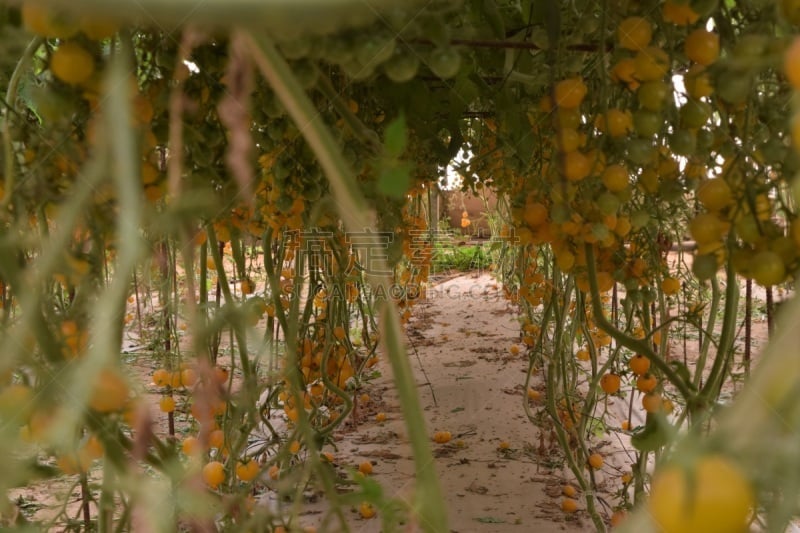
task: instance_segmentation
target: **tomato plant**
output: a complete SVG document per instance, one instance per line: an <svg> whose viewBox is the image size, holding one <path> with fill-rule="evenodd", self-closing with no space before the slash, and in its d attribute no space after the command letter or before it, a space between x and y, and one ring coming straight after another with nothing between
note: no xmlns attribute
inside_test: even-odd
<svg viewBox="0 0 800 533"><path fill-rule="evenodd" d="M347 530L331 452L342 425L375 402L364 390L380 359L391 367L415 465L416 501L405 503L373 490L370 461L359 464L351 504L363 520L379 515L391 530L395 507L432 531L448 529L430 443L447 447L451 432L427 433L401 334L434 278L437 221L434 212L440 182L456 168L462 190L496 194L492 266L521 325L510 354L527 360L522 410L553 439L577 489L562 502L564 512L588 516L598 531L645 498L649 460L680 449L674 435L716 430L718 412L744 381L768 399L790 388L749 383L750 354L740 355L738 324L752 325L753 283L763 287L768 309L800 265L796 179L800 158L798 5L786 0L775 9L756 2L679 1L649 2L441 2L428 5L335 3L299 15L290 2L206 2L188 15L174 2L24 0L1 8L4 48L3 168L0 195L0 329L7 351L0 366L1 436L11 464L4 490L41 476L76 475L83 491L84 529L129 529L148 490L170 485L170 502L207 498L226 509L219 527L272 531L297 525L250 504L255 490L287 495L286 485L301 479L331 499L323 522ZM739 530L757 503L776 529L794 512L733 466L753 460L750 441L724 455L705 457L655 474L649 507L664 530ZM630 438L634 465L611 507L598 503L598 473L615 468L598 445L602 433L620 430ZM164 530L215 523L214 504L182 507L159 519ZM146 379L131 370L132 353L146 354ZM464 236L479 223L464 210L460 225ZM627 404L625 425L613 419L612 406ZM95 474L101 479L96 513L90 507ZM772 408L794 425L794 412L781 402ZM146 433L152 416L165 426L161 434ZM715 498L718 481L729 490L730 501ZM744 311L738 305L739 285L746 287ZM45 526L61 527L66 510ZM791 363L779 384L792 382ZM151 472L171 482L154 484ZM686 345L697 339L690 361Z"/></svg>

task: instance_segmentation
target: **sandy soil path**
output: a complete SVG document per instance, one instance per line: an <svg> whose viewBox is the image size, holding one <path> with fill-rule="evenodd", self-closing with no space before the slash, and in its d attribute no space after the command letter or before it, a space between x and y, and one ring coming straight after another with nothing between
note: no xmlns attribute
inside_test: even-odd
<svg viewBox="0 0 800 533"><path fill-rule="evenodd" d="M447 429L454 437L448 444L433 444L438 472L448 508L451 530L455 532L552 532L593 530L589 521L578 514L566 519L560 508L563 471L545 468L549 451L540 450L540 431L524 415L522 404L527 399L523 387L528 360L521 354L513 356L508 349L519 340L519 327L515 315L490 275L467 274L447 281L432 289L431 298L418 305L408 327L409 353L415 373L429 433ZM383 376L371 383L372 398L380 398L380 407L387 415L387 421L379 425L371 415L356 431L341 435L340 450L350 461L371 460L374 464L374 476L391 495L408 498L413 488L413 468L402 419L387 362L380 366ZM355 519L352 530L361 533L380 531L380 521ZM503 440L510 445L508 449L499 449Z"/></svg>

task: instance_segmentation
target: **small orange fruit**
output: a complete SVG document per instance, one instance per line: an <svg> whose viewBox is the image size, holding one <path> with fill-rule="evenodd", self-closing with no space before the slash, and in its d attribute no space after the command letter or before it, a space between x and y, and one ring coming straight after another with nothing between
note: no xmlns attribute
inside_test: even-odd
<svg viewBox="0 0 800 533"><path fill-rule="evenodd" d="M612 137L616 138L625 136L633 130L633 118L630 111L613 108L608 110L605 117L601 116L600 117L605 119L603 120L606 131Z"/></svg>
<svg viewBox="0 0 800 533"><path fill-rule="evenodd" d="M601 179L605 187L611 192L619 192L623 191L628 187L629 181L629 175L628 170L623 166L618 164L614 164L606 167L602 174Z"/></svg>
<svg viewBox="0 0 800 533"><path fill-rule="evenodd" d="M188 436L183 442L181 448L184 454L191 456L201 453L200 441L194 436Z"/></svg>
<svg viewBox="0 0 800 533"><path fill-rule="evenodd" d="M152 380L155 385L161 387L167 387L170 383L170 374L168 370L161 368L154 371L152 376Z"/></svg>
<svg viewBox="0 0 800 533"><path fill-rule="evenodd" d="M699 14L692 9L691 5L687 2L683 2L679 0L667 0L663 6L662 11L662 15L665 21L681 26L693 24L699 19Z"/></svg>
<svg viewBox="0 0 800 533"><path fill-rule="evenodd" d="M370 503L366 502L362 502L359 507L359 512L362 518L366 519L370 519L376 515L376 511L374 507Z"/></svg>
<svg viewBox="0 0 800 533"><path fill-rule="evenodd" d="M654 413L660 411L662 408L663 404L661 395L657 392L651 392L646 394L642 398L642 405L645 410L649 413Z"/></svg>
<svg viewBox="0 0 800 533"><path fill-rule="evenodd" d="M80 464L77 456L74 454L64 454L57 457L56 464L63 473L67 475L74 475L87 470L81 467L85 466Z"/></svg>
<svg viewBox="0 0 800 533"><path fill-rule="evenodd" d="M699 64L706 66L711 64L716 61L720 53L720 40L718 34L708 31L703 27L693 30L687 37L684 44L684 49L686 54L689 59Z"/></svg>
<svg viewBox="0 0 800 533"><path fill-rule="evenodd" d="M79 327L77 323L73 320L66 320L61 323L60 328L61 332L64 337L71 337L77 335L79 332Z"/></svg>
<svg viewBox="0 0 800 533"><path fill-rule="evenodd" d="M5 421L14 419L22 423L29 414L33 404L34 394L33 390L28 386L18 383L13 383L0 389L0 416Z"/></svg>
<svg viewBox="0 0 800 533"><path fill-rule="evenodd" d="M202 470L202 477L207 486L215 490L225 479L225 474L224 465L217 461L211 461L204 466Z"/></svg>
<svg viewBox="0 0 800 533"><path fill-rule="evenodd" d="M712 213L700 213L690 220L689 225L689 230L691 235L700 246L715 243L722 240L721 238L725 231L723 223L717 216Z"/></svg>
<svg viewBox="0 0 800 533"><path fill-rule="evenodd" d="M603 457L599 453L594 453L589 456L588 460L588 464L595 470L602 468L604 461Z"/></svg>
<svg viewBox="0 0 800 533"><path fill-rule="evenodd" d="M346 336L346 331L344 327L342 326L336 326L333 330L333 334L336 339L340 341L344 340Z"/></svg>
<svg viewBox="0 0 800 533"><path fill-rule="evenodd" d="M21 5L21 16L24 27L28 30L42 37L64 39L71 37L79 30L78 26L69 14L55 9L51 6L41 5L39 2L27 1Z"/></svg>
<svg viewBox="0 0 800 533"><path fill-rule="evenodd" d="M710 96L714 92L714 88L712 84L709 76L702 65L693 65L687 72L684 77L684 85L687 92L692 98L697 99Z"/></svg>
<svg viewBox="0 0 800 533"><path fill-rule="evenodd" d="M574 513L578 510L578 504L576 500L569 498L564 498L561 503L561 507L564 512L569 514Z"/></svg>
<svg viewBox="0 0 800 533"><path fill-rule="evenodd" d="M378 422L382 422L386 421L387 417L386 413L382 412L380 412L375 415L375 420Z"/></svg>
<svg viewBox="0 0 800 533"><path fill-rule="evenodd" d="M244 295L249 295L255 293L255 284L251 279L245 278L241 283L241 290Z"/></svg>
<svg viewBox="0 0 800 533"><path fill-rule="evenodd" d="M630 359L629 364L630 369L638 376L646 373L649 369L651 364L649 358L640 354L638 354Z"/></svg>
<svg viewBox="0 0 800 533"><path fill-rule="evenodd" d="M224 445L225 438L224 437L224 432L220 429L215 429L209 433L209 446L213 448L221 449Z"/></svg>
<svg viewBox="0 0 800 533"><path fill-rule="evenodd" d="M236 470L236 474L239 479L244 482L249 482L256 478L256 477L260 471L260 467L257 461L249 459L244 462L237 462Z"/></svg>
<svg viewBox="0 0 800 533"><path fill-rule="evenodd" d="M672 295L676 294L680 291L681 285L680 281L678 279L671 277L667 277L662 280L661 286L662 292L666 295Z"/></svg>
<svg viewBox="0 0 800 533"><path fill-rule="evenodd" d="M674 463L658 469L652 479L650 496L646 506L653 525L664 533L702 532L707 533L723 533L747 530L757 502L752 482L733 460L719 454L710 454L697 459L692 468Z"/></svg>
<svg viewBox="0 0 800 533"><path fill-rule="evenodd" d="M89 39L96 41L112 37L119 30L119 25L114 20L98 18L91 16L83 16L78 20L80 29Z"/></svg>
<svg viewBox="0 0 800 533"><path fill-rule="evenodd" d="M373 466L371 462L369 461L365 461L361 463L360 463L358 467L358 471L364 475L368 475L372 473L373 471Z"/></svg>
<svg viewBox="0 0 800 533"><path fill-rule="evenodd" d="M83 454L92 460L101 458L104 454L104 447L99 438L95 435L90 435L83 444L81 450L78 452Z"/></svg>
<svg viewBox="0 0 800 533"><path fill-rule="evenodd" d="M600 383L602 390L607 394L614 394L619 391L621 383L621 379L619 375L611 373L608 373L601 377Z"/></svg>
<svg viewBox="0 0 800 533"><path fill-rule="evenodd" d="M563 174L570 182L577 182L582 180L588 176L592 169L592 163L588 157L579 151L573 151L564 155L563 160Z"/></svg>
<svg viewBox="0 0 800 533"><path fill-rule="evenodd" d="M627 517L627 513L623 510L620 509L613 512L610 518L610 523L612 527L616 527L620 525L625 519Z"/></svg>
<svg viewBox="0 0 800 533"><path fill-rule="evenodd" d="M335 459L334 455L330 452L320 452L320 457L326 462L330 463L334 463Z"/></svg>
<svg viewBox="0 0 800 533"><path fill-rule="evenodd" d="M637 51L646 47L650 42L652 38L652 26L648 20L641 17L632 16L625 19L620 23L617 29L617 36L620 46L630 50Z"/></svg>
<svg viewBox="0 0 800 533"><path fill-rule="evenodd" d="M268 472L269 477L273 480L277 480L279 478L280 474L280 467L274 464L269 467Z"/></svg>
<svg viewBox="0 0 800 533"><path fill-rule="evenodd" d="M580 77L575 77L559 81L554 88L555 101L558 107L570 109L578 107L581 103L586 95L588 90L586 85Z"/></svg>
<svg viewBox="0 0 800 533"><path fill-rule="evenodd" d="M102 413L108 413L122 410L128 400L129 390L127 383L120 375L117 371L108 368L100 371L91 396L89 400L89 407L95 411Z"/></svg>
<svg viewBox="0 0 800 533"><path fill-rule="evenodd" d="M633 58L623 58L614 65L611 72L612 77L615 81L625 83L631 91L638 89L639 83L635 78L635 66Z"/></svg>
<svg viewBox="0 0 800 533"><path fill-rule="evenodd" d="M75 42L64 42L52 53L50 64L50 69L53 75L58 79L68 84L73 85L80 84L88 80L93 74L95 70L94 57L79 44Z"/></svg>
<svg viewBox="0 0 800 533"><path fill-rule="evenodd" d="M300 452L301 447L301 443L296 440L294 440L290 443L289 447L289 451L291 454L295 455Z"/></svg>
<svg viewBox="0 0 800 533"><path fill-rule="evenodd" d="M433 440L437 443L442 444L446 443L450 441L452 437L451 432L447 431L437 431L434 435Z"/></svg>
<svg viewBox="0 0 800 533"><path fill-rule="evenodd" d="M707 210L715 212L722 211L735 203L734 193L724 178L712 178L702 182L698 188L696 194L697 199Z"/></svg>
<svg viewBox="0 0 800 533"><path fill-rule="evenodd" d="M675 407L674 403L669 399L662 399L662 408L665 413L668 414L672 413Z"/></svg>
<svg viewBox="0 0 800 533"><path fill-rule="evenodd" d="M577 490L573 485L569 484L562 486L562 494L570 498L574 498L577 494Z"/></svg>
<svg viewBox="0 0 800 533"><path fill-rule="evenodd" d="M181 384L185 387L192 387L197 381L197 375L194 369L190 368L186 368L181 371Z"/></svg>
<svg viewBox="0 0 800 533"><path fill-rule="evenodd" d="M658 384L658 381L656 377L649 373L645 373L637 378L636 385L637 389L642 392L648 393L654 390Z"/></svg>
<svg viewBox="0 0 800 533"><path fill-rule="evenodd" d="M541 392L532 388L529 388L527 392L528 399L532 401L536 401L540 400L542 396Z"/></svg>
<svg viewBox="0 0 800 533"><path fill-rule="evenodd" d="M634 58L635 74L636 79L643 82L662 80L669 69L670 63L670 59L667 53L660 48L653 46L640 50Z"/></svg>
<svg viewBox="0 0 800 533"><path fill-rule="evenodd" d="M159 404L159 410L165 413L170 413L174 412L176 407L176 403L174 398L170 396L165 396L160 399Z"/></svg>
<svg viewBox="0 0 800 533"><path fill-rule="evenodd" d="M214 367L213 371L214 373L214 378L216 382L223 385L227 383L229 377L229 373L226 368L220 367Z"/></svg>

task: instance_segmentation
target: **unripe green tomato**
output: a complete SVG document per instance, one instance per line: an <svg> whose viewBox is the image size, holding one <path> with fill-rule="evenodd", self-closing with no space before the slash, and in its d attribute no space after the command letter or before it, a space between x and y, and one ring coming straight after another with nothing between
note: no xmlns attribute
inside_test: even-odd
<svg viewBox="0 0 800 533"><path fill-rule="evenodd" d="M648 138L658 134L663 126L664 122L662 115L657 112L641 109L633 114L633 121L634 129L639 136Z"/></svg>
<svg viewBox="0 0 800 533"><path fill-rule="evenodd" d="M693 131L686 129L679 129L672 134L669 139L669 144L670 148L674 154L682 156L689 156L695 153L697 146L697 139L695 134Z"/></svg>
<svg viewBox="0 0 800 533"><path fill-rule="evenodd" d="M718 268L716 257L713 255L706 254L695 256L692 266L692 271L697 278L701 281L708 280L715 276Z"/></svg>
<svg viewBox="0 0 800 533"><path fill-rule="evenodd" d="M652 159L655 153L655 151L652 140L647 139L632 139L628 141L627 150L627 156L630 161L635 164L641 166L647 165Z"/></svg>
<svg viewBox="0 0 800 533"><path fill-rule="evenodd" d="M461 68L461 56L459 52L453 48L449 47L437 47L431 52L428 61L428 66L435 75L442 79L449 79L455 76Z"/></svg>
<svg viewBox="0 0 800 533"><path fill-rule="evenodd" d="M732 104L743 104L747 99L751 90L753 73L749 71L744 72L733 70L727 70L722 72L715 78L715 90L717 95L726 102Z"/></svg>
<svg viewBox="0 0 800 533"><path fill-rule="evenodd" d="M409 81L415 77L419 68L420 63L418 58L414 53L400 48L396 48L391 58L386 61L383 65L383 69L387 77L395 83L401 83Z"/></svg>
<svg viewBox="0 0 800 533"><path fill-rule="evenodd" d="M700 128L706 123L711 115L711 108L708 103L692 99L689 99L680 109L680 118L682 126L686 128Z"/></svg>
<svg viewBox="0 0 800 533"><path fill-rule="evenodd" d="M752 258L751 271L752 278L761 286L768 287L782 283L786 277L786 273L785 266L781 257L777 253L770 250L765 250L758 253Z"/></svg>
<svg viewBox="0 0 800 533"><path fill-rule="evenodd" d="M641 85L637 90L637 99L641 107L644 109L657 112L662 110L671 91L670 87L662 81L649 81Z"/></svg>
<svg viewBox="0 0 800 533"><path fill-rule="evenodd" d="M621 203L619 198L615 194L608 192L602 192L597 199L597 204L600 211L603 215L611 215L617 213Z"/></svg>

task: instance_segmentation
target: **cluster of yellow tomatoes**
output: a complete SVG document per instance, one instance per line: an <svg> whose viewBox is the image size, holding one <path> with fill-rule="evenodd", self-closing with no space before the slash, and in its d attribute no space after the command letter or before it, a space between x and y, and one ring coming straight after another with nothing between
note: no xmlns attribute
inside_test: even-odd
<svg viewBox="0 0 800 533"><path fill-rule="evenodd" d="M787 281L798 266L800 228L780 165L770 159L774 142L766 142L748 153L728 150L755 120L746 113L747 101L736 92L742 85L725 82L744 54L741 44L727 58L722 51L720 21L710 22L703 14L704 2L665 1L656 10L619 16L613 49L599 55L609 64L609 79L600 80L575 74L555 80L528 117L534 134L541 137L541 163L532 176L512 172L506 165L498 134L504 126L490 123L479 158L511 200L510 220L527 261L519 261L516 274L519 290L506 287L506 295L526 311L522 334L531 348L537 343L528 327L560 304L560 272L585 296L580 300L590 308L589 268L593 269L603 306L609 306L611 289L616 297L649 307L660 298L674 307L682 296L688 302L695 290L681 268L671 271L666 259L674 241L690 237L696 245L691 269L701 283L715 276L722 265L730 264L734 272L769 288ZM687 461L676 460L654 477L649 509L662 531L742 531L754 508L752 483L731 458L713 454ZM667 393L669 385L647 355L621 351L626 368L615 362L596 378L600 390L607 395L621 394L627 384L639 398L648 419L671 414L676 407ZM580 361L593 361L602 348L619 357L610 336L593 322L592 311L577 309L574 302L561 311L580 322L586 345L569 351ZM585 391L566 390L557 392L554 415L570 436L569 447L586 437L574 432L581 422ZM655 317L637 312L616 324L626 335L655 346L664 346L662 329L652 331ZM800 40L775 45L783 56L782 75L794 90L800 89ZM571 513L578 511L574 486L564 492L563 511ZM792 121L794 147L800 150L800 118ZM729 119L735 132L729 139L719 130ZM621 523L626 509L618 509L611 518L612 526ZM714 524L712 511L727 515L725 524ZM595 263L587 264L587 246L592 247ZM622 431L639 431L624 420ZM531 388L529 398L539 400L541 393ZM669 503L668 491L676 493L676 503ZM765 46L757 54L769 55ZM754 72L741 70L743 78Z"/></svg>
<svg viewBox="0 0 800 533"><path fill-rule="evenodd" d="M777 165L771 165L766 142L753 151L743 133L755 123L729 71L721 68L724 32L704 15L705 0L664 0L653 11L605 13L619 18L612 48L597 51L604 75L554 70L554 79L529 116L531 135L541 139L530 173L513 171L506 165L505 124L486 119L486 134L476 153L487 182L511 198L510 223L521 254L517 291L505 287L508 298L526 307L520 343L533 351L540 337L539 313L552 303L560 273L571 278L585 303L590 299L589 270L593 268L603 305L610 303L608 293L623 284L630 300L638 294L678 296L683 286L678 272L670 272L664 259L671 240L689 234L697 246L692 268L697 279L708 280L728 261L737 273L769 287L786 281L799 264L800 221L794 214ZM347 276L356 259L332 211L314 206L327 191L318 169L271 96L256 96L268 119L257 132L261 153L252 198L241 198L219 174L223 134L205 123L218 121L214 105L227 83L216 63L199 61L202 76L172 73L173 82L186 82L186 123L209 137L188 147L198 185L225 199L226 207L210 218L218 242L260 239L268 232L298 231L310 224L331 230L330 244L341 252L319 291L304 294L312 319L293 340L302 390L296 395L283 375L276 403L294 425L305 411L317 429L341 417L343 398L364 370L375 364L376 334L364 331L361 339L351 338L350 319L358 303L373 304L362 290L360 274ZM21 6L22 22L33 33L48 40L40 57L49 90L75 96L89 121L51 156L46 143L29 138L18 162L28 170L46 156L52 159L41 181L57 204L102 134L97 114L106 39L118 31L114 22L56 12L27 0ZM743 474L725 457L705 457L681 470L678 466L654 478L651 511L664 530L739 530L754 499ZM133 119L139 144L142 192L155 205L165 200L166 186L163 126L170 74L144 74L134 82ZM429 228L423 208L427 192L418 184L409 189L396 231L405 260L392 279L404 292L397 303L406 322L428 283L435 243L420 236ZM181 444L186 455L205 457L202 476L209 488L221 489L232 469L241 482L251 482L261 474L261 465L244 456L231 468L224 432L215 422L229 408L222 395L197 395L189 411L204 426ZM618 365L599 377L599 388L608 395L619 394L629 376L649 416L672 411L671 400L661 397L665 385L645 355L632 355L626 362L630 374ZM101 368L88 396L91 411L133 423L136 401L120 368ZM280 294L271 294L271 303L253 298L253 325L265 314L273 321L290 308L306 281L287 265L299 259L301 241L287 247L276 272ZM151 378L162 394L159 409L168 415L180 410L178 391L195 390L200 380L194 367L157 370ZM79 360L88 347L89 335L81 317L63 317L53 334L66 361ZM56 279L65 293L71 293L96 266L83 257L89 239L76 238ZM85 471L103 452L99 437L87 430L76 449L58 451L58 463L65 472ZM695 507L684 508L685 490L672 508L661 495L676 487L685 489L687 470L696 471L699 500L707 496L720 521L711 525ZM568 351L580 361L592 361L598 350L612 348L611 336L596 324L602 318L586 313L585 345ZM778 80L800 91L800 39L786 47ZM569 390L555 403L558 420L575 437L583 405ZM394 43L383 67L390 78L409 82L418 69L406 52L394 54ZM41 439L49 415L40 408L17 416L26 438ZM28 401L35 393L26 385L6 383L0 390L0 411ZM732 513L703 490L724 478L740 499ZM66 128L59 109L40 100L35 110L44 123ZM451 53L448 61L429 65L435 74L456 80L461 61ZM113 205L113 192L101 186L94 194L97 205ZM537 259L543 247L552 253L553 264L545 271ZM800 149L800 118L790 124L794 149ZM244 297L258 293L253 279L240 280ZM210 372L217 386L228 382L230 377L217 367ZM747 57L757 63L765 58L771 46L764 45ZM592 470L604 466L599 454L586 454L586 462ZM574 494L565 492L564 511L577 511ZM738 132L727 139L720 126L729 119ZM352 99L345 105L352 116L365 115ZM375 509L366 502L359 510L363 518L374 516ZM37 191L29 182L18 186L35 199ZM452 435L438 431L433 440L445 444ZM641 319L632 336L644 340L645 334ZM583 310L574 303L568 311L573 321ZM194 245L206 245L206 232L197 233ZM288 450L296 455L303 445L292 440ZM364 167L360 154L351 155L356 167ZM373 467L365 462L358 469L367 476ZM646 339L662 345L657 331ZM676 74L683 80L676 100ZM333 293L345 296L334 306ZM463 214L462 229L472 224ZM335 126L345 132L342 119Z"/></svg>

